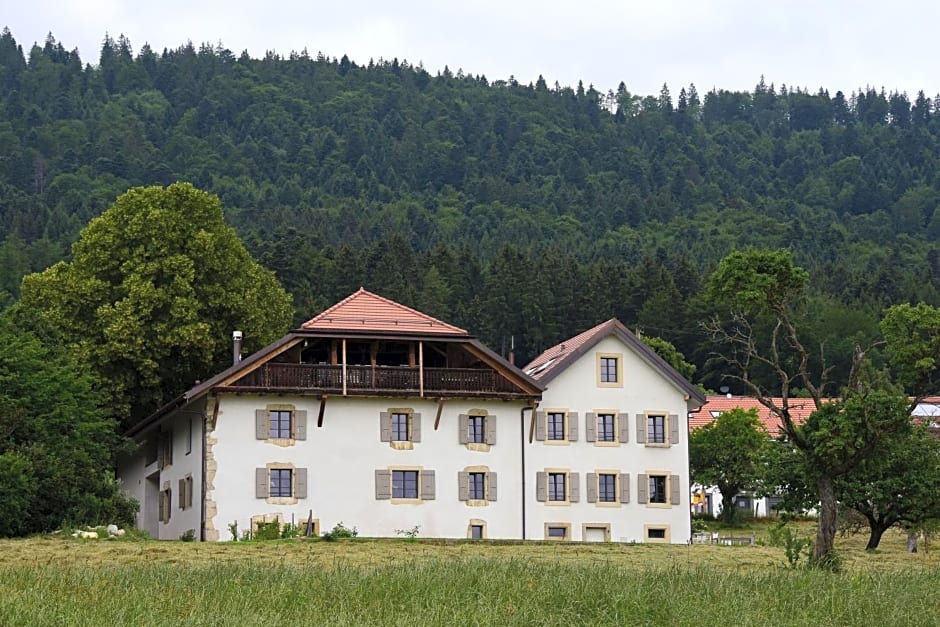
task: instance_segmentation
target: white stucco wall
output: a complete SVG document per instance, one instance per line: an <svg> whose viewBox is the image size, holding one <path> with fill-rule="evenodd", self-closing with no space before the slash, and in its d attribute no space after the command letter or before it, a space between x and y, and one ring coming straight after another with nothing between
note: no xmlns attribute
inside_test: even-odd
<svg viewBox="0 0 940 627"><path fill-rule="evenodd" d="M667 526L672 543L686 543L690 536L687 403L683 392L640 358L617 337L612 336L603 340L548 383L538 411L564 410L578 412L578 440L564 445L535 440L526 446L526 479L527 539L544 539L546 523L570 523L572 540L581 540L584 524L609 524L611 541L645 541L645 525ZM580 499L577 503L554 505L536 501L536 473L547 468L564 469L579 473ZM629 442L615 446L601 446L585 441L585 414L605 409L629 414ZM647 411L674 414L678 417L679 444L668 447L645 446L636 442L636 415ZM617 506L587 502L587 475L600 470L630 473L630 503ZM680 504L675 506L637 504L637 475L666 471L680 476ZM623 387L598 387L597 353L609 353L623 356Z"/></svg>
<svg viewBox="0 0 940 627"><path fill-rule="evenodd" d="M487 538L517 538L521 536L520 425L521 402L450 399L445 403L438 431L433 430L438 402L426 399L377 399L330 397L326 404L323 426L318 428L319 399L311 397L274 397L221 395L215 430L210 432L211 454L217 467L208 498L215 503L218 512L211 520L221 540L230 540L229 524L237 521L240 532L250 527L252 516L279 514L284 521L304 522L311 509L323 532L338 523L357 528L361 536L396 536L396 530L420 526L419 537L465 538L471 518L485 521ZM417 504L398 504L375 498L375 470L397 466L416 467L435 470L436 498ZM290 505L277 505L255 497L255 469L271 463L281 463L307 468L308 496ZM307 412L307 438L286 447L255 438L255 411L270 403L288 404ZM421 414L422 437L412 450L397 450L380 439L380 413L392 407L412 409ZM486 466L497 475L498 500L481 507L470 507L458 499L458 473L469 466ZM497 417L497 442L487 451L474 451L458 443L458 415L480 408Z"/></svg>

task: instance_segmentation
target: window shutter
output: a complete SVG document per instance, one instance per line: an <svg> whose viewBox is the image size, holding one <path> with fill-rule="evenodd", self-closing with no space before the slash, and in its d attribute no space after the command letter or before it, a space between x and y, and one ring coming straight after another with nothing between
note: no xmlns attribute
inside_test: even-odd
<svg viewBox="0 0 940 627"><path fill-rule="evenodd" d="M668 417L670 433L670 444L674 445L679 443L679 424L678 415L674 414L670 414Z"/></svg>
<svg viewBox="0 0 940 627"><path fill-rule="evenodd" d="M488 472L486 475L486 493L488 501L497 501L497 479L496 472Z"/></svg>
<svg viewBox="0 0 940 627"><path fill-rule="evenodd" d="M636 414L636 421L637 443L640 444L646 444L646 418L645 414Z"/></svg>
<svg viewBox="0 0 940 627"><path fill-rule="evenodd" d="M298 499L307 499L307 468L296 468L293 473L294 487L294 497Z"/></svg>
<svg viewBox="0 0 940 627"><path fill-rule="evenodd" d="M171 429L167 434L167 465L172 465L173 461L173 432Z"/></svg>
<svg viewBox="0 0 940 627"><path fill-rule="evenodd" d="M267 468L256 468L256 498L268 498L270 489L269 480L269 474Z"/></svg>
<svg viewBox="0 0 940 627"><path fill-rule="evenodd" d="M497 417L494 415L487 415L484 419L485 443L489 445L496 445L497 428Z"/></svg>
<svg viewBox="0 0 940 627"><path fill-rule="evenodd" d="M536 422L535 439L539 441L544 441L546 438L546 417L545 412L536 412Z"/></svg>
<svg viewBox="0 0 940 627"><path fill-rule="evenodd" d="M461 501L465 501L469 500L469 472L458 472L458 499Z"/></svg>
<svg viewBox="0 0 940 627"><path fill-rule="evenodd" d="M185 509L185 479L179 479L178 484L178 505L180 509Z"/></svg>
<svg viewBox="0 0 940 627"><path fill-rule="evenodd" d="M620 443L629 443L629 413L618 413L619 431L619 439Z"/></svg>
<svg viewBox="0 0 940 627"><path fill-rule="evenodd" d="M679 505L680 503L681 492L680 485L680 479L678 475L670 475L670 501L671 505Z"/></svg>
<svg viewBox="0 0 940 627"><path fill-rule="evenodd" d="M264 409L255 409L256 431L256 439L268 439L270 431L268 412Z"/></svg>
<svg viewBox="0 0 940 627"><path fill-rule="evenodd" d="M193 481L192 477L188 477L186 481L186 507L191 508L193 504Z"/></svg>
<svg viewBox="0 0 940 627"><path fill-rule="evenodd" d="M590 412L586 413L585 426L585 438L586 442L595 442L597 438L596 434L597 432L597 425L595 413Z"/></svg>
<svg viewBox="0 0 940 627"><path fill-rule="evenodd" d="M540 502L545 502L547 499L547 476L545 472L536 472L536 499Z"/></svg>
<svg viewBox="0 0 940 627"><path fill-rule="evenodd" d="M378 500L391 498L391 471L386 469L377 469L375 472L375 498Z"/></svg>
<svg viewBox="0 0 940 627"><path fill-rule="evenodd" d="M458 440L459 444L464 445L469 443L469 416L466 414L460 414L458 418Z"/></svg>
<svg viewBox="0 0 940 627"><path fill-rule="evenodd" d="M421 413L413 413L410 418L411 425L410 441L417 443L421 442Z"/></svg>
<svg viewBox="0 0 940 627"><path fill-rule="evenodd" d="M648 503L648 491L649 487L648 482L648 476L645 474L638 474L637 495L637 503L644 504Z"/></svg>
<svg viewBox="0 0 940 627"><path fill-rule="evenodd" d="M420 498L426 500L431 500L435 499L435 470L422 470L420 473L420 479L421 485Z"/></svg>
<svg viewBox="0 0 940 627"><path fill-rule="evenodd" d="M388 412L380 412L380 440L383 442L391 442L392 433L391 424L391 418Z"/></svg>
<svg viewBox="0 0 940 627"><path fill-rule="evenodd" d="M598 481L596 473L587 473L586 500L589 503L596 503L598 494Z"/></svg>
<svg viewBox="0 0 940 627"><path fill-rule="evenodd" d="M625 504L630 502L630 477L629 473L625 473L620 475L620 502Z"/></svg>
<svg viewBox="0 0 940 627"><path fill-rule="evenodd" d="M580 473L572 472L568 474L567 479L569 483L568 490L569 502L574 503L580 501Z"/></svg>
<svg viewBox="0 0 940 627"><path fill-rule="evenodd" d="M307 440L307 410L295 410L292 417L293 421L294 438L297 440Z"/></svg>
<svg viewBox="0 0 940 627"><path fill-rule="evenodd" d="M579 432L579 416L578 412L568 412L566 418L568 430L567 439L572 442L578 440Z"/></svg>

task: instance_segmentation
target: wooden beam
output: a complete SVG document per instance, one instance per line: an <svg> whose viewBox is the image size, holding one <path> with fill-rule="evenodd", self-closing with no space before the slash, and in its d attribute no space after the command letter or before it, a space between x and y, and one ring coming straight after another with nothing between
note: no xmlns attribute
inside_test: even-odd
<svg viewBox="0 0 940 627"><path fill-rule="evenodd" d="M320 404L317 422L317 427L322 428L325 410L325 406L328 396L323 394L320 398Z"/></svg>
<svg viewBox="0 0 940 627"><path fill-rule="evenodd" d="M434 430L437 431L439 427L440 420L445 402L445 398L441 397L438 401L438 406L435 420L434 425Z"/></svg>
<svg viewBox="0 0 940 627"><path fill-rule="evenodd" d="M536 425L537 412L538 402L532 404L531 419L530 424L529 437L529 441L530 445L533 442L535 433Z"/></svg>

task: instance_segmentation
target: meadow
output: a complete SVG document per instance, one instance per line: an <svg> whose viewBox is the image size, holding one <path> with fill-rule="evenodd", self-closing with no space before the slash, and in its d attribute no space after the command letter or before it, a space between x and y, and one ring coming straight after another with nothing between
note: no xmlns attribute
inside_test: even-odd
<svg viewBox="0 0 940 627"><path fill-rule="evenodd" d="M774 546L646 545L352 539L333 542L294 540L209 544L140 540L82 540L48 536L0 542L0 625L269 625L273 624L392 625L940 625L940 548L907 555L902 534L889 532L880 551L866 554L862 536L841 537L838 546L843 568L835 573L789 567L783 548Z"/></svg>

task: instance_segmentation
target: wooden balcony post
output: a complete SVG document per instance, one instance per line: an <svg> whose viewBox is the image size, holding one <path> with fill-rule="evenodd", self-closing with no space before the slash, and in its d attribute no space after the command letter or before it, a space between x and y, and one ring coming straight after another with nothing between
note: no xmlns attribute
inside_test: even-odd
<svg viewBox="0 0 940 627"><path fill-rule="evenodd" d="M419 397L424 397L424 378L423 355L423 341L419 341L418 345L419 389Z"/></svg>
<svg viewBox="0 0 940 627"><path fill-rule="evenodd" d="M345 337L342 341L342 392L344 396L347 395L347 356L346 349L347 347L346 340Z"/></svg>

